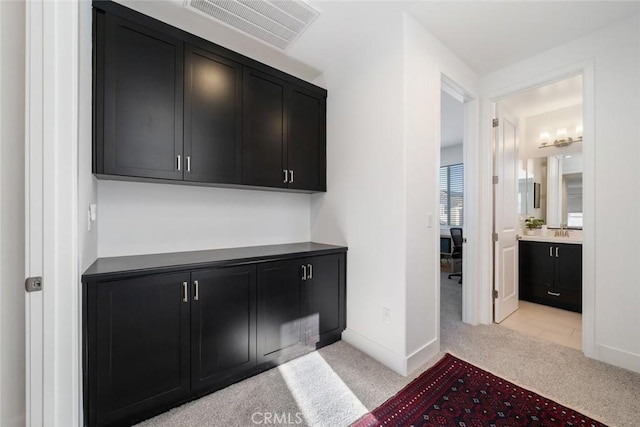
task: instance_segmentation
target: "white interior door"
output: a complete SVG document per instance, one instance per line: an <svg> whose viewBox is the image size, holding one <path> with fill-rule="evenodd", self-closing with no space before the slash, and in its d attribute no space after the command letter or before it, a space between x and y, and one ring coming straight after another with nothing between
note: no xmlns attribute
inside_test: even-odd
<svg viewBox="0 0 640 427"><path fill-rule="evenodd" d="M43 65L43 11L41 2L26 2L26 48L25 159L25 277L43 276ZM43 351L43 291L25 293L26 353L26 427L43 426Z"/></svg>
<svg viewBox="0 0 640 427"><path fill-rule="evenodd" d="M495 116L498 120L498 126L494 127L494 176L498 176L498 180L494 187L494 232L498 236L494 244L494 321L498 324L518 308L518 252L517 235L519 228L517 209L518 181L518 128L517 121L507 113L499 110L499 105L495 104Z"/></svg>

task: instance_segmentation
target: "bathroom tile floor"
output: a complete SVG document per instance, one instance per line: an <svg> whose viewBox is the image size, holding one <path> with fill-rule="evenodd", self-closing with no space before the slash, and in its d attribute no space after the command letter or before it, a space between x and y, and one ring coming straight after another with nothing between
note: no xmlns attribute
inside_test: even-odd
<svg viewBox="0 0 640 427"><path fill-rule="evenodd" d="M501 323L501 326L518 331L526 335L538 337L555 343L578 349L582 349L582 314L520 300L518 309Z"/></svg>

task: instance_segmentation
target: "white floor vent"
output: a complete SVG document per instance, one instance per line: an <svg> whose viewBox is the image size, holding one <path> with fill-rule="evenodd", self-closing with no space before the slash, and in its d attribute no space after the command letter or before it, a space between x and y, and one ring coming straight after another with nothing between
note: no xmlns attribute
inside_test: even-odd
<svg viewBox="0 0 640 427"><path fill-rule="evenodd" d="M205 15L268 43L284 50L315 20L320 13L300 0L185 0L185 7Z"/></svg>

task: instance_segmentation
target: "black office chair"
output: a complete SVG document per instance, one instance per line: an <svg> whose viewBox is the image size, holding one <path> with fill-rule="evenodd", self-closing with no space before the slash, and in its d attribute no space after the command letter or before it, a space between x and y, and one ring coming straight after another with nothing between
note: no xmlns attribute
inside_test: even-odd
<svg viewBox="0 0 640 427"><path fill-rule="evenodd" d="M453 250L451 254L451 258L455 260L456 259L462 259L463 245L463 232L462 228L450 228L450 232L453 242ZM459 276L460 278L459 283L462 284L462 271L459 273L453 273L448 276L449 280L450 278Z"/></svg>

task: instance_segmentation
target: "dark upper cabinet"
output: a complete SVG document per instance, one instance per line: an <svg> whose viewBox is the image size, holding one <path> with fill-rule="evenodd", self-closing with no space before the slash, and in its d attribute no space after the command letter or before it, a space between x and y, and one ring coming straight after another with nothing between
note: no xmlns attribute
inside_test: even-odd
<svg viewBox="0 0 640 427"><path fill-rule="evenodd" d="M286 188L288 180L284 176L286 167L285 163L286 137L285 96L287 87L284 81L261 72L245 67L244 75L243 100L243 149L244 155L243 184L250 185Z"/></svg>
<svg viewBox="0 0 640 427"><path fill-rule="evenodd" d="M184 153L185 158L184 181L191 181L217 183L240 184L242 160L241 152L242 84L242 66L238 63L229 60L202 49L186 45L185 50Z"/></svg>
<svg viewBox="0 0 640 427"><path fill-rule="evenodd" d="M133 22L111 14L98 14L96 23L98 30L95 39L97 53L96 58L95 78L101 83L96 86L95 101L100 107L95 109L98 116L96 126L103 131L96 135L102 148L95 153L95 172L105 174L149 178L172 179L182 179L181 163L183 144L183 42Z"/></svg>
<svg viewBox="0 0 640 427"><path fill-rule="evenodd" d="M197 271L192 273L193 295L191 306L191 382L193 390L209 386L256 365L256 324L255 317L256 289L255 266L241 266Z"/></svg>
<svg viewBox="0 0 640 427"><path fill-rule="evenodd" d="M582 245L528 241L519 241L519 289L520 299L548 305L574 311L581 312L582 306Z"/></svg>
<svg viewBox="0 0 640 427"><path fill-rule="evenodd" d="M317 191L326 191L326 97L315 92L308 90L262 72L246 67L244 71L243 104L243 139L244 163L243 184L251 185Z"/></svg>
<svg viewBox="0 0 640 427"><path fill-rule="evenodd" d="M149 181L160 180L195 184L240 187L244 185L285 189L308 192L326 191L326 90L318 87L127 8L114 2L94 0L93 147L93 172L100 178Z"/></svg>
<svg viewBox="0 0 640 427"><path fill-rule="evenodd" d="M288 187L296 189L307 189L319 191L325 191L326 185L326 98L299 87L290 86L288 93L288 118L287 123L288 127L287 146L287 167L293 175Z"/></svg>
<svg viewBox="0 0 640 427"><path fill-rule="evenodd" d="M96 397L94 410L89 411L93 418L92 425L109 425L123 421L163 404L182 399L189 391L190 384L189 371L190 367L189 350L189 304L183 300L184 287L189 281L189 273L159 274L102 283L90 289L90 298L95 304L95 310L92 314L95 330L92 354L96 369L96 381L92 385Z"/></svg>

